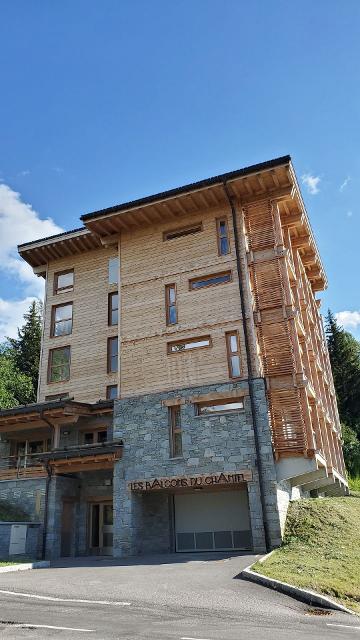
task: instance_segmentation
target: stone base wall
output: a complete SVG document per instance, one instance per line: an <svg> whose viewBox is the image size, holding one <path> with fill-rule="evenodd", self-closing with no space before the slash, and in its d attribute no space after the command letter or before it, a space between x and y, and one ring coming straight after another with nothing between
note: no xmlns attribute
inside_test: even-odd
<svg viewBox="0 0 360 640"><path fill-rule="evenodd" d="M13 507L17 507L26 514L29 520L39 522L43 522L45 503L46 481L45 477L37 479L22 479L6 480L0 481L0 501L6 502Z"/></svg>
<svg viewBox="0 0 360 640"><path fill-rule="evenodd" d="M15 560L19 561L22 557L27 560L36 560L41 558L42 546L42 527L41 523L25 522L0 522L0 560ZM18 525L27 525L27 529L25 553L22 555L9 555L9 549L11 534L11 529L13 524Z"/></svg>

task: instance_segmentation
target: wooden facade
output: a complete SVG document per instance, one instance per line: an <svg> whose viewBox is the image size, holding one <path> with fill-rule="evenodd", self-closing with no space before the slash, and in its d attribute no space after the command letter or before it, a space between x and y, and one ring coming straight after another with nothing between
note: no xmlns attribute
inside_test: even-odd
<svg viewBox="0 0 360 640"><path fill-rule="evenodd" d="M46 275L46 301L38 401L44 401L49 395L65 393L81 402L93 402L106 397L106 387L117 384L120 398L143 395L152 392L230 381L228 336L237 331L241 363L240 378L264 376L266 380L275 459L296 456L324 458L327 469L345 477L340 428L329 358L316 293L326 287L326 278L290 159L286 157L279 162L267 163L248 171L236 172L146 199L83 216L85 229L21 246L19 251L39 275ZM49 350L61 346L71 346L70 380L49 384L47 374ZM52 306L73 302L73 326L71 335L51 337ZM107 339L116 335L119 339L119 372L107 373ZM74 268L74 290L63 293L54 292L55 273ZM169 343L201 338L210 336L210 344L205 347L169 352ZM108 294L119 291L118 326L108 326ZM172 324L167 316L166 288L175 284L177 322ZM199 279L230 272L230 281L197 288L190 285ZM119 256L119 284L108 284L108 259ZM228 254L220 251L219 220L227 223ZM243 321L247 324L247 358ZM242 315L240 287L243 293L244 319Z"/></svg>

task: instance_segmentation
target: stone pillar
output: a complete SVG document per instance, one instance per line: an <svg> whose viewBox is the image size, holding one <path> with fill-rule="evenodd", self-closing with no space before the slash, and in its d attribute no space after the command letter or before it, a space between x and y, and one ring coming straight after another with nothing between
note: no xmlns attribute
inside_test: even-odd
<svg viewBox="0 0 360 640"><path fill-rule="evenodd" d="M114 465L114 478L113 482L114 492L113 491L114 500L113 505L114 509L113 532L113 557L124 557L138 554L140 551L141 541L143 533L142 524L142 495L134 493L127 488L127 482L124 476L124 472L121 461Z"/></svg>

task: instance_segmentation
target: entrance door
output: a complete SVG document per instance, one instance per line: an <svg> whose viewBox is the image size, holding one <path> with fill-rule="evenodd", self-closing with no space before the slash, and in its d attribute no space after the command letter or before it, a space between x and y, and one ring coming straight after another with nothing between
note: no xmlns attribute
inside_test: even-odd
<svg viewBox="0 0 360 640"><path fill-rule="evenodd" d="M72 555L72 545L74 525L74 503L69 501L70 502L64 501L62 508L61 531L61 557L68 557Z"/></svg>
<svg viewBox="0 0 360 640"><path fill-rule="evenodd" d="M251 535L248 503L246 490L240 490L234 491L200 492L174 495L175 505L175 522L176 548L177 552L200 551L225 551L235 549L251 549Z"/></svg>
<svg viewBox="0 0 360 640"><path fill-rule="evenodd" d="M113 506L112 502L103 502L99 503L90 504L90 550L93 555L112 555L113 541Z"/></svg>

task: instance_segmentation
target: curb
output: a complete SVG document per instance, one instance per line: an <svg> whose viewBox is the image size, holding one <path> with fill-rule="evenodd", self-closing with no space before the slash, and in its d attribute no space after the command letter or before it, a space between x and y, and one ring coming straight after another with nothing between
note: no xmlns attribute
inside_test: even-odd
<svg viewBox="0 0 360 640"><path fill-rule="evenodd" d="M37 561L39 562L27 563L17 564L0 567L0 573L14 572L27 570L31 569L35 569L50 568L50 561Z"/></svg>
<svg viewBox="0 0 360 640"><path fill-rule="evenodd" d="M242 570L239 577L245 580L247 580L286 594L311 606L318 606L343 612L352 615L358 615L354 611L319 593L297 587L293 585L277 580L252 571L252 565L250 565L243 570ZM274 550L256 562L262 563L274 553Z"/></svg>

